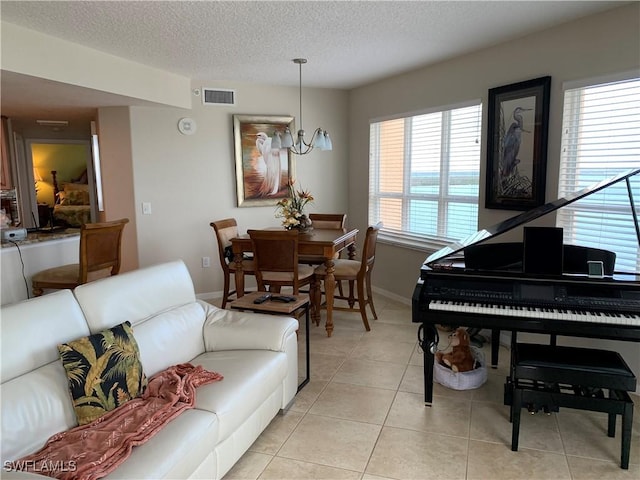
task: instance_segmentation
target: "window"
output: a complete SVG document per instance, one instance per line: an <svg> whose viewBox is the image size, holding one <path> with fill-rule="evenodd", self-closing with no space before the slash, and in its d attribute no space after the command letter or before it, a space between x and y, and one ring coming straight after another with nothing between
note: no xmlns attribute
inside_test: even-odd
<svg viewBox="0 0 640 480"><path fill-rule="evenodd" d="M619 173L640 168L640 78L565 89L563 120L563 132L559 178L559 197L576 191ZM626 182L621 182L558 210L556 224L564 229L564 243L595 247L616 252L616 271L640 272L640 252ZM640 173L629 179L637 210L640 206Z"/></svg>
<svg viewBox="0 0 640 480"><path fill-rule="evenodd" d="M436 249L477 232L480 151L481 104L477 103L473 105L387 120L371 122L370 128L369 223L384 222L379 239L406 245Z"/></svg>

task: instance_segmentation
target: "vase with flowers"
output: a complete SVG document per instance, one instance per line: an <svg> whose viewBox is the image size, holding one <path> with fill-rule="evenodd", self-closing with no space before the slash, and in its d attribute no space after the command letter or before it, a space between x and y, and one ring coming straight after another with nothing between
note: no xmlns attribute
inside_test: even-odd
<svg viewBox="0 0 640 480"><path fill-rule="evenodd" d="M301 190L296 190L294 186L295 181L289 181L288 186L289 197L280 200L277 204L276 218L282 218L282 224L286 230L297 229L303 232L311 230L311 222L307 215L303 212L306 205L314 200L309 191Z"/></svg>

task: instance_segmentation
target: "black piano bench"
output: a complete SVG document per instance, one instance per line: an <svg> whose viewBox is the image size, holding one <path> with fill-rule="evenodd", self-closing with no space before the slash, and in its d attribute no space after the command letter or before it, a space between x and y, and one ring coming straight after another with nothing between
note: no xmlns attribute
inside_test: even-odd
<svg viewBox="0 0 640 480"><path fill-rule="evenodd" d="M608 437L615 437L616 415L622 415L621 468L628 469L629 462L633 415L633 403L628 392L636 390L636 378L622 357L616 352L596 349L521 343L513 343L512 350L511 374L505 385L505 405L511 405L510 418L512 425L512 450L517 452L521 409L526 406L530 413L535 413L541 409L547 413L559 411L559 407L604 412L608 414ZM603 390L609 390L606 397Z"/></svg>

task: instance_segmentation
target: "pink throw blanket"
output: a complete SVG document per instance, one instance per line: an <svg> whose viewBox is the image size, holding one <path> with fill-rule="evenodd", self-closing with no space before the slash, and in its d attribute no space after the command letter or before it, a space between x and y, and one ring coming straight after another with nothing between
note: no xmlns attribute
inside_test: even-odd
<svg viewBox="0 0 640 480"><path fill-rule="evenodd" d="M190 364L180 364L158 373L151 378L143 395L131 400L89 424L77 427L52 436L41 450L12 463L17 469L66 480L92 480L100 478L114 470L130 456L133 447L144 443L152 437L165 425L185 410L193 407L195 403L195 389L199 386L220 380L224 377L218 373L205 370L202 366L194 366Z"/></svg>

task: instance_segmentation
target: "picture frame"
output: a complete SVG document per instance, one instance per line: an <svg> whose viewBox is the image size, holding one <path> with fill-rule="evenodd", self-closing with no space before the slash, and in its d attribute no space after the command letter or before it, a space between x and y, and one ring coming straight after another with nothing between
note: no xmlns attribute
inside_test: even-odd
<svg viewBox="0 0 640 480"><path fill-rule="evenodd" d="M252 115L233 115L237 203L237 207L250 207L276 205L278 201L288 196L289 192L287 186L289 182L295 179L295 165L293 155L287 148L273 149L269 148L273 137L278 133L282 136L287 127L294 132L293 116Z"/></svg>
<svg viewBox="0 0 640 480"><path fill-rule="evenodd" d="M550 92L551 76L545 76L530 80L489 89L488 97L487 165L485 207L491 209L526 210L544 204L545 194Z"/></svg>

